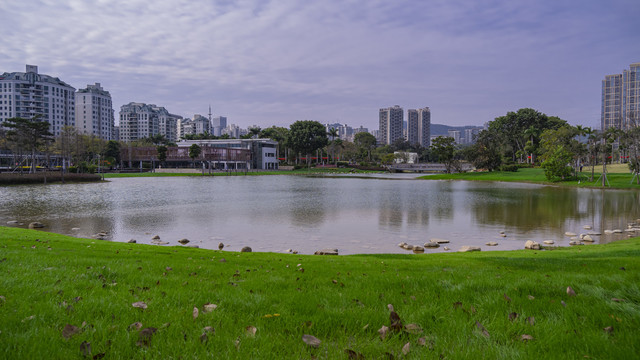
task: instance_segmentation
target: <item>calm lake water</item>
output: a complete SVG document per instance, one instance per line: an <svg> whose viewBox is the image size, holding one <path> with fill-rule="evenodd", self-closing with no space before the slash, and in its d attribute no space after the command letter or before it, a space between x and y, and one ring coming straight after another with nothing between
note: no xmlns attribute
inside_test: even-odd
<svg viewBox="0 0 640 360"><path fill-rule="evenodd" d="M322 248L338 248L341 254L368 253L406 253L396 245L401 242L420 245L432 238L449 239L452 252L464 245L481 246L483 250L522 249L526 240L554 240L556 245L568 246L570 240L564 232L588 233L582 226L590 225L603 236L593 236L597 244L624 238L630 233L604 235L604 229L626 229L628 223L640 218L640 191L570 189L524 184L412 180L412 176L398 174L376 178L274 176L130 178L114 179L103 183L37 186L0 187L0 221L41 222L48 226L42 230L88 238L101 231L109 232L108 239L123 242L133 238L139 243L150 243L152 236L157 234L171 245L178 245L177 240L185 238L202 248L216 248L220 241L226 245L225 250L238 251L245 245L256 251L284 252L290 248L306 255ZM489 240L500 244L494 247L484 246ZM442 252L442 247L425 252ZM507 237L500 237L500 231L506 231Z"/></svg>

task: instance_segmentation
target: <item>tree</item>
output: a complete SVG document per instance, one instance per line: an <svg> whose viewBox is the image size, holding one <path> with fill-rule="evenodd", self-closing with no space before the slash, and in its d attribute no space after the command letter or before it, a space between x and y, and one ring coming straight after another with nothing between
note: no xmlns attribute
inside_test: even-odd
<svg viewBox="0 0 640 360"><path fill-rule="evenodd" d="M476 137L476 143L468 147L465 151L466 157L476 168L491 171L499 169L502 163L502 155L501 155L499 139L496 133L486 130L481 130Z"/></svg>
<svg viewBox="0 0 640 360"><path fill-rule="evenodd" d="M337 129L334 127L331 127L327 133L327 135L331 137L331 140L334 140L339 134L338 129Z"/></svg>
<svg viewBox="0 0 640 360"><path fill-rule="evenodd" d="M454 138L450 137L439 136L432 141L431 148L434 155L438 157L438 161L444 164L446 169L446 173L452 173L454 169L458 167L457 161L455 158L455 154L456 150Z"/></svg>
<svg viewBox="0 0 640 360"><path fill-rule="evenodd" d="M109 140L106 145L106 147L103 154L105 158L113 158L113 160L117 163L121 162L120 161L120 143L114 140Z"/></svg>
<svg viewBox="0 0 640 360"><path fill-rule="evenodd" d="M168 146L160 145L158 147L157 145L158 160L162 163L164 163L166 161L168 148L166 147ZM197 157L197 155L193 157L193 158ZM188 156L191 156L191 152L190 155Z"/></svg>
<svg viewBox="0 0 640 360"><path fill-rule="evenodd" d="M354 144L360 149L366 151L369 161L371 161L371 150L375 147L377 143L377 139L371 134L365 131L357 133L354 137Z"/></svg>
<svg viewBox="0 0 640 360"><path fill-rule="evenodd" d="M572 157L571 153L565 149L563 145L554 145L552 149L545 153L543 163L542 161L542 166L545 170L545 175L548 180L553 181L559 178L563 181L571 175L571 169L568 165L571 161Z"/></svg>
<svg viewBox="0 0 640 360"><path fill-rule="evenodd" d="M35 172L36 166L35 159L35 155L37 148L53 140L52 138L53 134L49 132L49 123L45 121L40 120L41 115L37 115L31 119L16 117L8 119L2 124L8 129L6 133L8 140L12 142L20 149L25 149L31 151L31 171Z"/></svg>
<svg viewBox="0 0 640 360"><path fill-rule="evenodd" d="M294 150L297 153L307 155L307 161L310 162L310 154L319 149L327 145L328 141L324 125L316 121L303 120L294 122L290 127L289 134L286 141L287 146Z"/></svg>
<svg viewBox="0 0 640 360"><path fill-rule="evenodd" d="M200 146L196 144L192 144L189 148L189 157L193 160L191 161L195 163L195 159L201 154L201 148Z"/></svg>
<svg viewBox="0 0 640 360"><path fill-rule="evenodd" d="M254 127L249 127L248 129L250 137L248 138L258 138L258 137L261 132L261 128L257 126L252 126Z"/></svg>

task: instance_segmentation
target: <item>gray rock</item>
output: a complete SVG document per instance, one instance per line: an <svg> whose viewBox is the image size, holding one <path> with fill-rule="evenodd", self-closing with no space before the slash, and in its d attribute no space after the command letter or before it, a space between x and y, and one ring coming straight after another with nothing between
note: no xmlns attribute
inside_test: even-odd
<svg viewBox="0 0 640 360"><path fill-rule="evenodd" d="M433 238L429 240L431 241L429 242L432 242L440 244L449 243L450 241L446 239Z"/></svg>
<svg viewBox="0 0 640 360"><path fill-rule="evenodd" d="M590 225L585 225L582 227L586 230L592 230L592 226Z"/></svg>
<svg viewBox="0 0 640 360"><path fill-rule="evenodd" d="M594 242L594 239L589 235L585 235L582 239L583 241L590 242Z"/></svg>
<svg viewBox="0 0 640 360"><path fill-rule="evenodd" d="M570 241L569 245L585 245L580 241Z"/></svg>
<svg viewBox="0 0 640 360"><path fill-rule="evenodd" d="M615 232L612 230L606 229L608 230L604 230L604 234L607 235L613 234Z"/></svg>
<svg viewBox="0 0 640 360"><path fill-rule="evenodd" d="M242 252L252 252L252 249L250 247L246 246L242 248L241 251Z"/></svg>
<svg viewBox="0 0 640 360"><path fill-rule="evenodd" d="M406 250L411 250L415 247L414 246L410 244L406 244L402 247Z"/></svg>
<svg viewBox="0 0 640 360"><path fill-rule="evenodd" d="M218 245L218 249L221 250L224 248L224 245L221 241Z"/></svg>
<svg viewBox="0 0 640 360"><path fill-rule="evenodd" d="M136 243L138 242L134 239L131 239L126 242L128 243Z"/></svg>
<svg viewBox="0 0 640 360"><path fill-rule="evenodd" d="M439 243L431 241L432 242L427 242L424 244L424 248L438 248L440 246Z"/></svg>
<svg viewBox="0 0 640 360"><path fill-rule="evenodd" d="M161 245L165 245L170 243L168 242L158 240L152 240L151 242L152 244Z"/></svg>
<svg viewBox="0 0 640 360"><path fill-rule="evenodd" d="M158 235L156 235L152 237L152 240L160 240L160 236Z"/></svg>
<svg viewBox="0 0 640 360"><path fill-rule="evenodd" d="M193 245L187 245L187 247L192 248L199 248L199 246L197 245L191 244Z"/></svg>
<svg viewBox="0 0 640 360"><path fill-rule="evenodd" d="M540 244L534 241L530 240L528 240L525 244L525 249L536 250L540 250Z"/></svg>
<svg viewBox="0 0 640 360"><path fill-rule="evenodd" d="M75 228L71 228L71 231L78 231L81 229L77 227L73 227Z"/></svg>
<svg viewBox="0 0 640 360"><path fill-rule="evenodd" d="M39 222L31 222L28 226L30 229L43 228L45 227L45 225Z"/></svg>
<svg viewBox="0 0 640 360"><path fill-rule="evenodd" d="M417 245L413 247L413 252L416 253L424 253L425 250L424 247Z"/></svg>
<svg viewBox="0 0 640 360"><path fill-rule="evenodd" d="M565 236L569 237L573 237L577 236L577 234L573 232L565 232Z"/></svg>
<svg viewBox="0 0 640 360"><path fill-rule="evenodd" d="M614 228L613 233L621 233L624 232L620 229L615 229Z"/></svg>
<svg viewBox="0 0 640 360"><path fill-rule="evenodd" d="M398 244L398 246L404 248L407 244L406 242L402 242Z"/></svg>
<svg viewBox="0 0 640 360"><path fill-rule="evenodd" d="M603 235L599 232L595 231L591 231L587 233L587 235L598 236Z"/></svg>
<svg viewBox="0 0 640 360"><path fill-rule="evenodd" d="M553 245L555 242L552 240L546 240L542 242L545 244L548 245Z"/></svg>
<svg viewBox="0 0 640 360"><path fill-rule="evenodd" d="M190 241L188 239L184 238L177 241L179 242L179 243L183 245L185 245L189 243Z"/></svg>
<svg viewBox="0 0 640 360"><path fill-rule="evenodd" d="M314 253L316 255L338 255L338 249L321 249L323 250L319 250Z"/></svg>
<svg viewBox="0 0 640 360"><path fill-rule="evenodd" d="M489 246L497 246L498 244L497 242L491 241L492 242L488 242L484 245Z"/></svg>
<svg viewBox="0 0 640 360"><path fill-rule="evenodd" d="M7 225L18 225L19 222L15 220L11 220L13 221L7 221Z"/></svg>
<svg viewBox="0 0 640 360"><path fill-rule="evenodd" d="M466 252L481 251L481 249L480 247L472 246L463 246L457 251L460 252Z"/></svg>
<svg viewBox="0 0 640 360"><path fill-rule="evenodd" d="M449 251L450 249L450 248L445 246L443 249L445 251Z"/></svg>

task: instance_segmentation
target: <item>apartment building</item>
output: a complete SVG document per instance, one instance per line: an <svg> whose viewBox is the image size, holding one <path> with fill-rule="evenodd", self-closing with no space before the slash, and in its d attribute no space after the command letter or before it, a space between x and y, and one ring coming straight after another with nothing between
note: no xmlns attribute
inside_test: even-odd
<svg viewBox="0 0 640 360"><path fill-rule="evenodd" d="M605 130L612 127L625 130L640 125L640 62L631 64L628 70L623 70L623 74L618 74L606 75L602 83L601 118L601 129Z"/></svg>
<svg viewBox="0 0 640 360"><path fill-rule="evenodd" d="M394 141L403 137L403 122L404 120L403 115L404 111L400 106L396 105L388 108L383 108L379 110L379 132L378 143L388 145L393 144Z"/></svg>
<svg viewBox="0 0 640 360"><path fill-rule="evenodd" d="M114 122L115 122L111 96L110 93L102 88L100 82L93 85L89 85L84 89L79 89L75 94L75 124L77 131L81 134L92 135L105 140L115 140Z"/></svg>

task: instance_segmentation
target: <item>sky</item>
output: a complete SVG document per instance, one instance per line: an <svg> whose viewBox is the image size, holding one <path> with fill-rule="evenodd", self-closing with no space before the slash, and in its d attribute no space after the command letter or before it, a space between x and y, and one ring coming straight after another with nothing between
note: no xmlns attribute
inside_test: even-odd
<svg viewBox="0 0 640 360"><path fill-rule="evenodd" d="M600 122L601 82L605 75L620 73L632 63L640 62L640 0L627 0L235 0L0 0L0 72L24 72L26 64L37 65L41 74L55 76L78 89L98 82L111 93L116 116L124 103L140 102L164 106L169 112L190 118L195 114L208 115L210 105L214 116L223 115L238 126L288 126L296 120L312 120L378 129L378 109L398 105L406 109L430 107L433 123L457 126L482 124L525 106L567 120L570 124L597 127Z"/></svg>

